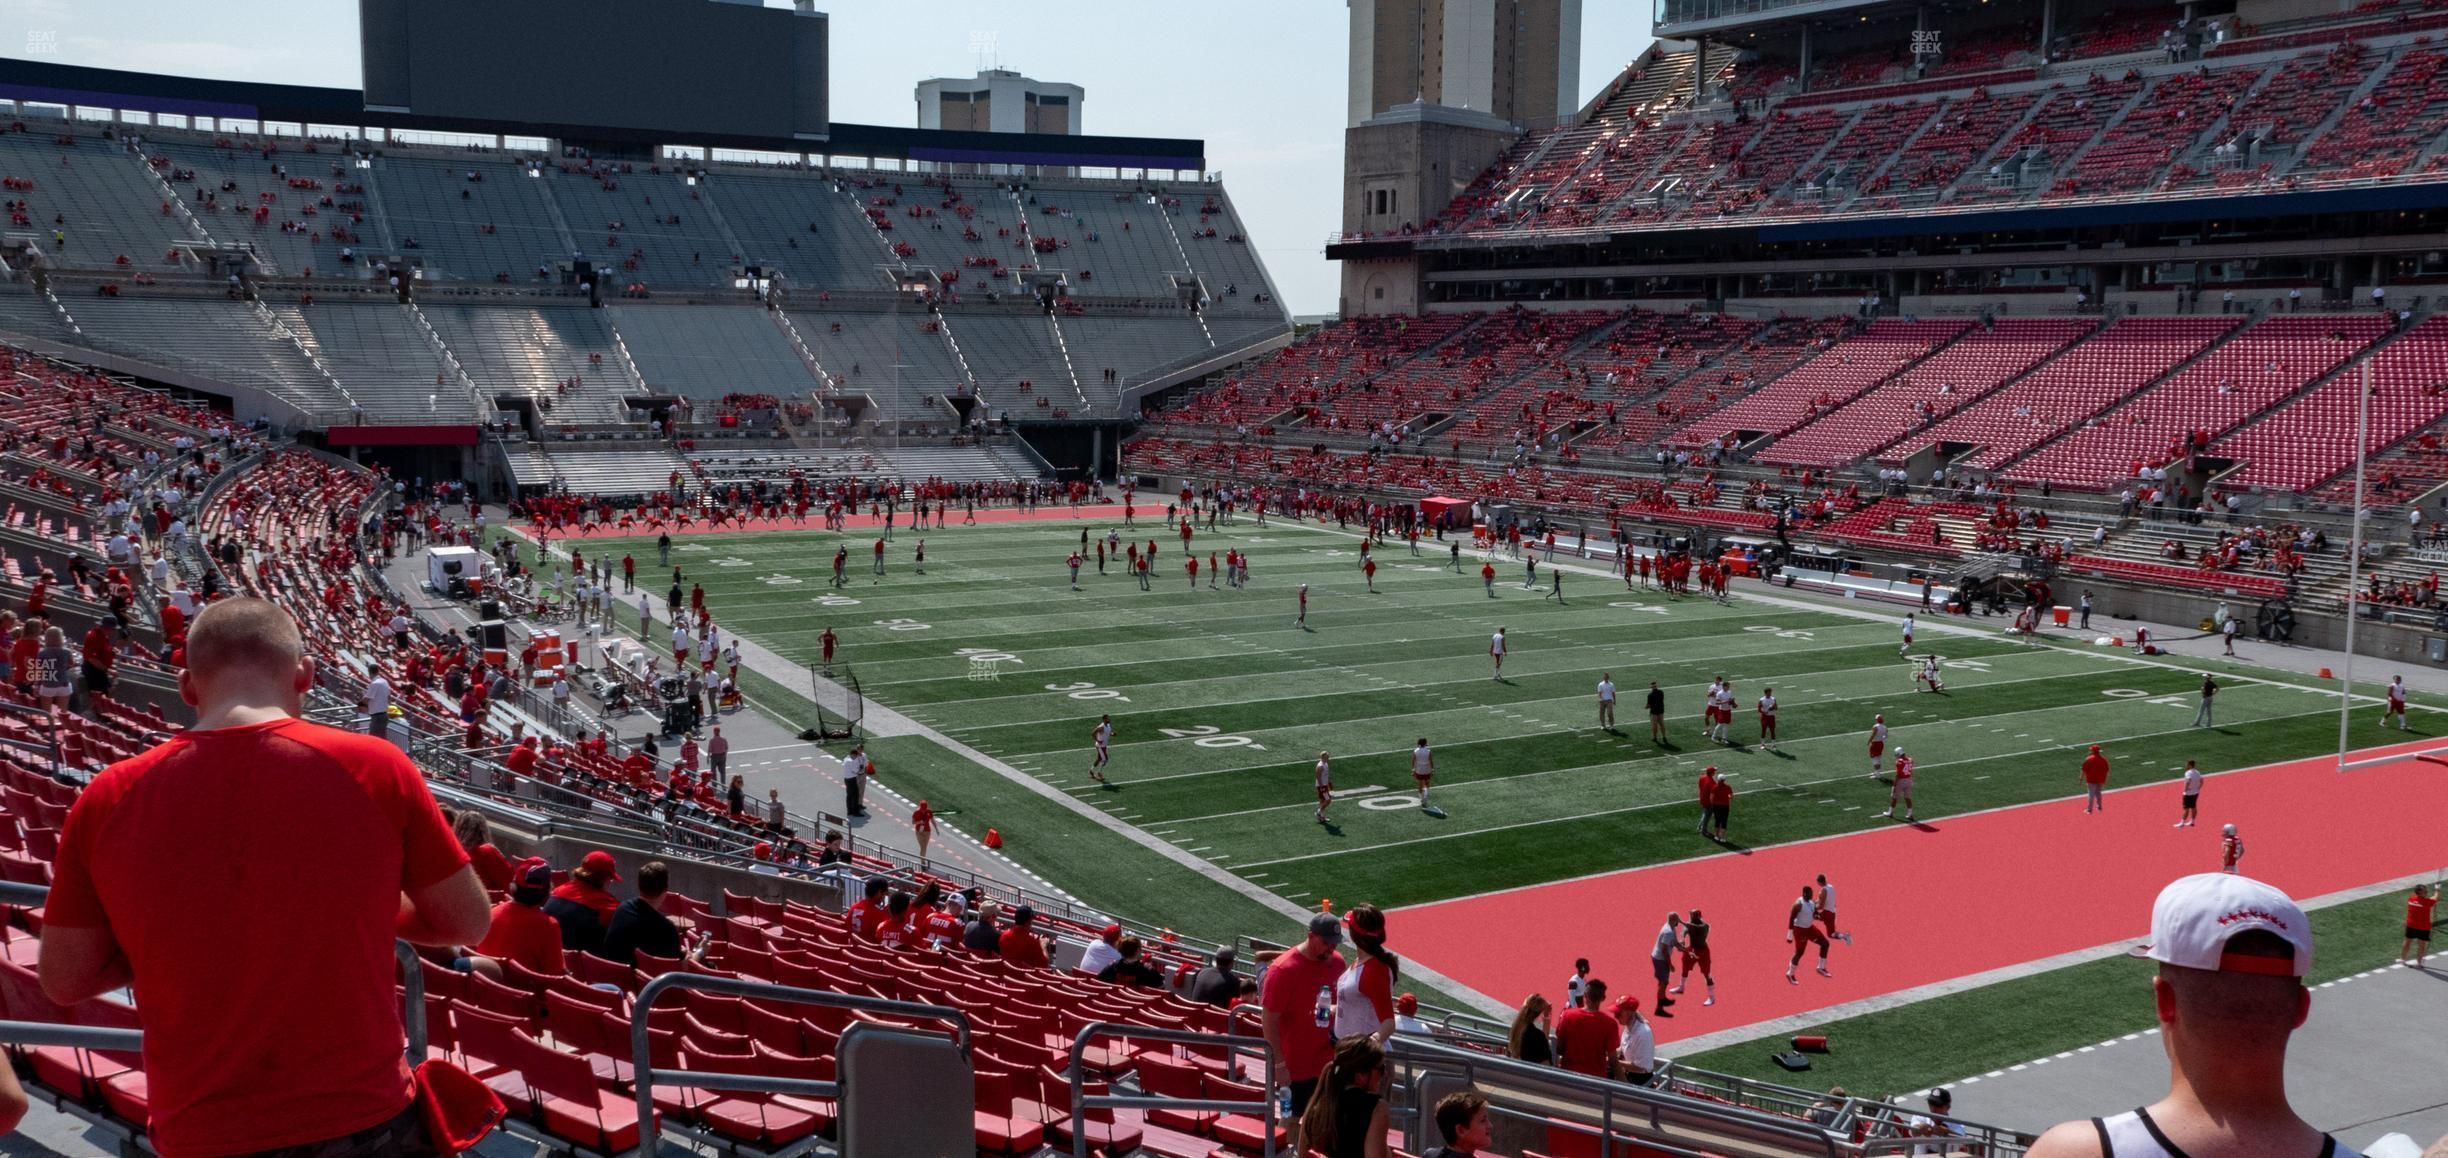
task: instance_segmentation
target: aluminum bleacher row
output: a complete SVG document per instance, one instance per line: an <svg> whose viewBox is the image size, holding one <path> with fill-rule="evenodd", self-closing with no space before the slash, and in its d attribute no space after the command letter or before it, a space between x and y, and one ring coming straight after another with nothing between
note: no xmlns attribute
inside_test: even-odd
<svg viewBox="0 0 2448 1158"><path fill-rule="evenodd" d="M738 266L757 263L790 278L798 333L829 376L837 360L875 373L884 330L915 329L928 319L885 320L879 303L920 276L942 277L946 336L895 335L919 368L915 388L860 386L900 416L968 382L1028 418L1037 400L1000 398L1023 382L1059 379L1065 414L1110 413L1140 376L1278 337L1289 324L1226 193L1211 182L1167 187L1108 180L1049 178L1016 188L982 177L841 175L716 163L690 178L678 168L386 146L363 167L340 144L159 129L111 140L93 125L41 122L0 136L0 176L11 177L14 229L41 249L46 266L108 280L107 292L149 304L148 279L196 271L182 244L252 245L281 288L264 299L282 311L331 281L367 284L380 254L414 267L424 297L455 293L460 325L433 323L476 348L455 353L479 388L575 404L560 422L626 421L612 393L559 393L547 364L623 346L646 386L708 398L745 389L795 397L824 386L785 331L746 309L657 314L636 300L593 322L537 329L536 318L488 318L484 286L505 295L555 289L563 262L584 258L612 272L611 294L681 288L689 296L730 293ZM183 341L208 307L180 304L155 328L136 304L124 324L96 327L94 348L230 377L320 415L359 406L371 421L434 422L455 393L466 411L468 390L412 390L431 376L393 363L422 360L393 323L368 312L332 316L325 334L283 318L339 381L337 390L295 355L228 348L199 357ZM976 311L976 350L953 355L966 298L1025 296L1023 274L1060 277L1071 300L1053 326L1020 327L1002 308ZM4 303L0 317L33 336L57 337L26 303ZM506 348L508 338L545 335L571 348L528 357ZM274 328L230 318L224 348ZM848 317L861 333L830 344L830 320ZM862 295L843 313L825 301L836 288ZM1075 371L1055 375L1067 345ZM634 338L621 314L640 316Z"/></svg>

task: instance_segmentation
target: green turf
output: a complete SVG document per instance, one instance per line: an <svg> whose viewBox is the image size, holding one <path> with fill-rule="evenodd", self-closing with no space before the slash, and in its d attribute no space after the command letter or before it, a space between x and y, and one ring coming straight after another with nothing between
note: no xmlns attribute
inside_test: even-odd
<svg viewBox="0 0 2448 1158"><path fill-rule="evenodd" d="M1829 1053L1812 1056L1812 1071L1794 1075L1769 1061L1770 1054L1791 1047L1786 1038L1746 1043L1678 1058L1679 1062L1706 1070L1813 1088L1841 1085L1854 1095L1884 1097L1950 1082L2150 1028L2155 1023L2148 981L2156 967L2147 961L2118 955L1876 1012L1815 1025L1797 1032L1828 1036ZM2310 984L2358 973L2393 961L2401 941L2404 893L2393 892L2311 911L2316 950ZM2138 1102L2156 1096L2141 1090Z"/></svg>
<svg viewBox="0 0 2448 1158"><path fill-rule="evenodd" d="M1199 587L1186 582L1177 538L1162 535L1152 591L1089 561L1074 592L1063 557L1110 522L1060 520L928 531L928 575L913 574L908 529L896 533L881 580L870 573L867 533L782 532L681 538L672 558L705 591L721 625L799 663L814 660L822 630L839 632L838 661L874 699L1300 906L1419 903L1719 852L1690 829L1692 782L1704 763L1735 773L1734 841L1754 847L1885 825L1886 786L1869 775L1862 742L1875 712L1919 763L1920 809L1929 819L2073 794L2083 747L2103 743L2122 786L2169 778L2190 757L2212 772L2333 750L2335 697L2310 678L2187 656L2176 664L2223 673L2217 730L2191 729L2198 673L2059 638L2042 647L1924 630L1918 650L1944 654L1949 695L1915 692L1891 621L1763 604L1738 592L1731 605L1624 590L1619 581L1568 573L1563 604L1522 588L1523 564L1501 558L1491 600L1468 550L1458 575L1434 542L1418 560L1398 545L1380 551L1375 594L1364 589L1354 536L1298 523L1198 531ZM1282 936L1288 920L1220 882L1124 840L921 737L881 743L885 779L1005 834L1014 858L1091 903L1211 939ZM2046 989L2006 999L1988 1052L1946 1050L1943 1072L1922 1078L1847 1079L1908 1088L2110 1036L2064 1009L2048 1015ZM1737 748L1703 741L1697 720L1701 688L1719 673L1735 682ZM1408 804L1410 749L1423 736L1437 753L1436 814ZM1312 821L1312 761L1331 751L1337 788L1366 791L1334 803L1329 826ZM1234 547L1253 556L1251 589L1209 588L1205 556ZM1089 728L1108 711L1117 725L1108 785L1088 780ZM641 585L660 600L669 582L648 537L591 549L639 556ZM1751 704L1766 685L1783 701L1781 746L1759 749ZM1652 746L1639 700L1652 679L1668 692L1670 743ZM1596 729L1592 686L1609 671L1621 689L1621 733ZM790 719L795 693L751 675L744 690ZM2354 713L2357 745L2399 740L2370 707ZM1511 630L1505 681L1491 680L1486 638L1499 624ZM1879 1033L1929 1033L1899 1011L1880 1015ZM833 551L851 546L847 584L828 583ZM1309 624L1296 625L1294 588L1311 585ZM2005 620L1947 620L1998 632ZM1947 1016L1935 1001L1912 1016Z"/></svg>
<svg viewBox="0 0 2448 1158"><path fill-rule="evenodd" d="M1692 779L1709 762L1736 775L1735 841L1758 846L1880 825L1887 790L1869 776L1861 745L1872 714L1881 712L1922 769L1920 808L1932 817L2069 795L2083 745L2105 742L2121 785L2167 778L2189 757L2213 770L2326 751L2335 741L2334 700L2296 682L2229 681L2216 730L2190 729L2198 675L2082 649L1923 632L1921 647L1947 656L1947 696L1913 692L1893 623L1757 603L1667 599L1587 575L1568 574L1563 605L1521 588L1522 564L1499 559L1498 599L1488 599L1467 551L1461 576L1439 555L1382 549L1375 595L1364 590L1354 538L1302 524L1199 530L1200 586L1188 586L1176 538L1161 539L1153 591L1086 565L1080 591L1069 590L1063 556L1108 522L1062 520L930 530L928 575L912 573L909 530L897 532L880 582L867 562L872 536L790 531L681 540L672 558L704 587L721 624L799 662L815 658L816 637L830 625L841 637L838 659L876 700L1304 906L1324 896L1399 906L1715 852L1687 825ZM1717 673L1735 681L1739 749L1702 741L1696 716L1701 688ZM1411 747L1425 736L1437 754L1436 815L1405 805ZM1339 790L1383 789L1334 803L1327 826L1312 821L1312 762L1330 751ZM1252 589L1208 588L1204 556L1237 546L1253 555ZM1117 726L1108 786L1087 779L1090 727L1106 711ZM1750 703L1769 685L1783 701L1781 746L1759 749ZM1652 746L1638 700L1652 679L1668 692L1671 746ZM1602 671L1621 687L1624 732L1596 730L1592 689ZM1486 638L1499 624L1511 630L1507 679L1491 680ZM1228 913L1213 888L1183 896L1185 924ZM836 544L853 546L847 585L827 582ZM1293 587L1311 585L1311 623L1295 625ZM2373 712L2358 714L2358 742L2385 741ZM643 539L641 573L669 586ZM973 679L979 656L993 660L993 680Z"/></svg>

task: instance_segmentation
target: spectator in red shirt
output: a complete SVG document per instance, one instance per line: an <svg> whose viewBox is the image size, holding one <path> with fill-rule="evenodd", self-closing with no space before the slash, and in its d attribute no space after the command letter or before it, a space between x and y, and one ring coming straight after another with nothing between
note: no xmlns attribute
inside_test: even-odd
<svg viewBox="0 0 2448 1158"><path fill-rule="evenodd" d="M2089 747L2089 753L2081 763L2081 773L2086 791L2086 801L2085 812L2104 811L2103 791L2110 772L2109 762L2102 753L2100 746L2095 744Z"/></svg>
<svg viewBox="0 0 2448 1158"><path fill-rule="evenodd" d="M511 887L514 877L513 865L490 840L489 824L481 813L472 809L459 813L453 820L453 832L463 851L467 854L480 882L488 892L505 891Z"/></svg>
<svg viewBox="0 0 2448 1158"><path fill-rule="evenodd" d="M104 615L86 634L82 644L83 682L87 693L88 711L99 714L92 701L97 697L107 697L112 687L111 675L115 656L115 638L120 622L115 615Z"/></svg>
<svg viewBox="0 0 2448 1158"><path fill-rule="evenodd" d="M560 924L563 947L585 951L596 948L620 903L604 886L622 880L611 854L601 849L588 852L579 866L570 872L568 881L554 890L542 910Z"/></svg>
<svg viewBox="0 0 2448 1158"><path fill-rule="evenodd" d="M1319 913L1310 917L1306 936L1301 944L1269 961L1259 985L1263 1035L1291 1094L1290 1110L1296 1119L1305 1112L1336 1046L1331 1031L1333 991L1346 965L1336 951L1342 940L1342 924L1330 913ZM1300 1153L1301 1139L1292 1139L1292 1153Z"/></svg>
<svg viewBox="0 0 2448 1158"><path fill-rule="evenodd" d="M392 939L448 947L482 941L489 924L484 893L417 769L394 745L300 719L316 671L287 612L270 602L240 597L212 605L193 622L180 692L199 711L195 727L101 773L75 802L62 831L40 962L41 987L52 1000L70 1006L133 983L142 993L151 1141L164 1158L233 1154L343 1140L350 1151L433 1154L406 1065ZM251 856L199 854L200 849L280 848L279 868Z"/></svg>
<svg viewBox="0 0 2448 1158"><path fill-rule="evenodd" d="M534 736L527 736L509 750L503 759L504 766L512 773L521 778L532 777L539 760L538 739Z"/></svg>
<svg viewBox="0 0 2448 1158"><path fill-rule="evenodd" d="M1554 1019L1553 1032L1558 1065L1573 1072L1604 1078L1609 1075L1611 1061L1620 1042L1621 1028L1615 1020L1600 1011L1608 990L1604 980L1593 978L1585 982L1583 1004L1559 1013Z"/></svg>
<svg viewBox="0 0 2448 1158"><path fill-rule="evenodd" d="M878 931L885 920L889 917L887 897L890 886L882 877L869 877L865 883L863 898L851 906L846 915L847 923L854 935L861 939L872 942L878 940Z"/></svg>
<svg viewBox="0 0 2448 1158"><path fill-rule="evenodd" d="M999 955L1008 964L1017 969L1045 969L1050 967L1047 939L1034 930L1035 913L1032 907L1024 904L1014 910L1012 926L1002 932L998 945Z"/></svg>
<svg viewBox="0 0 2448 1158"><path fill-rule="evenodd" d="M531 971L550 976L566 972L560 924L541 910L553 888L549 864L541 858L529 858L518 866L510 898L493 907L490 931L466 961L477 970L500 980L499 961L511 961Z"/></svg>

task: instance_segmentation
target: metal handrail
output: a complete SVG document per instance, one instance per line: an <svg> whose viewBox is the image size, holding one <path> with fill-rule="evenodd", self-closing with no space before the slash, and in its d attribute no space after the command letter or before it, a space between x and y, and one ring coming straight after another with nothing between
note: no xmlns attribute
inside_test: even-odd
<svg viewBox="0 0 2448 1158"><path fill-rule="evenodd" d="M1074 1140L1072 1158L1087 1158L1088 1134L1082 1115L1092 1109L1166 1109L1216 1111L1259 1111L1265 1126L1264 1156L1273 1158L1276 1153L1276 1060L1262 1038L1150 1027L1101 1021L1083 1025L1071 1044L1068 1067ZM1220 1045L1234 1049L1255 1049L1263 1059L1266 1091L1258 1103L1234 1099L1182 1099L1156 1096L1088 1095L1084 1087L1084 1052L1096 1037L1120 1037L1213 1047Z"/></svg>
<svg viewBox="0 0 2448 1158"><path fill-rule="evenodd" d="M971 1046L971 1029L968 1014L956 1008L822 991L704 974L675 972L658 975L641 989L632 1002L631 1053L638 1120L641 1125L638 1154L653 1158L659 1153L659 1136L651 1126L656 1120L652 1094L655 1082L682 1088L761 1093L786 1093L819 1098L837 1098L841 1090L840 1082L653 1068L650 1049L649 1012L656 998L673 989L687 989L735 996L843 1008L892 1016L927 1018L951 1023L956 1032L955 1041L965 1055Z"/></svg>
<svg viewBox="0 0 2448 1158"><path fill-rule="evenodd" d="M412 1064L426 1057L428 1037L424 1014L425 987L422 972L423 962L409 941L394 939L395 957L402 969L405 992L403 1000L403 1026L407 1039L406 1055ZM93 1048L134 1050L138 1048L140 1031L87 1029L95 1034L124 1034L105 1041L71 1041L41 1042L25 1041L8 1035L15 1027L40 1023L0 1022L0 1042L20 1042L24 1044L56 1044ZM46 902L49 890L47 886L0 881L0 902L29 904L38 907Z"/></svg>
<svg viewBox="0 0 2448 1158"><path fill-rule="evenodd" d="M1433 1068L1456 1071L1472 1086L1485 1086L1478 1075L1510 1077L1594 1098L1596 1125L1559 1117L1549 1109L1533 1113L1505 1108L1501 1102L1491 1104L1491 1112L1535 1118L1551 1126L1595 1137L1604 1152L1615 1153L1617 1131L1646 1127L1648 1135L1637 1138L1642 1151L1697 1157L1698 1153L1656 1136L1665 1130L1664 1119L1670 1116L1691 1123L1738 1126L1748 1132L1791 1140L1794 1153L1818 1152L1836 1158L1843 1152L1835 1136L1809 1122L1773 1120L1761 1112L1719 1105L1669 1092L1396 1035L1386 1041L1387 1059L1398 1075L1392 1083L1416 1090L1423 1071Z"/></svg>

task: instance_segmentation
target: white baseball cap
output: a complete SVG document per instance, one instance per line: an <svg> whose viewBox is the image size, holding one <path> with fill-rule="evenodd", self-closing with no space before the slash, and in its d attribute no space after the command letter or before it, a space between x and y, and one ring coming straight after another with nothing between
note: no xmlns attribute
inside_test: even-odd
<svg viewBox="0 0 2448 1158"><path fill-rule="evenodd" d="M2154 903L2147 957L2166 964L2195 969L2304 977L2312 961L2312 938L2307 916L2295 902L2271 885L2233 873L2200 873L2181 878L2164 887ZM2278 935L2295 949L2291 967L2273 958L2225 954L2226 942L2236 934L2257 929Z"/></svg>

